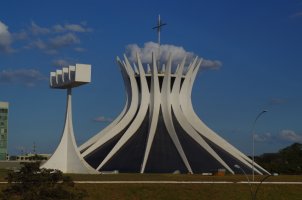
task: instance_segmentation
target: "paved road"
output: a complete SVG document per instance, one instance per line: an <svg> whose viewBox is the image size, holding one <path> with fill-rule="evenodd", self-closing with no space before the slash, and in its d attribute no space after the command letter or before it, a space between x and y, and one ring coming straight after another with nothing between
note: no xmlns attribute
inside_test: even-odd
<svg viewBox="0 0 302 200"><path fill-rule="evenodd" d="M258 184L261 182L250 182L250 183L246 181L233 182L229 181L74 181L75 183L84 184L251 184ZM281 184L294 185L302 185L302 182L263 182L262 184L277 184L283 185Z"/></svg>
<svg viewBox="0 0 302 200"><path fill-rule="evenodd" d="M74 183L81 184L251 184L258 184L261 182L250 182L250 183L246 181L233 182L229 181L74 181ZM262 182L262 184L282 185L302 185L302 182ZM6 184L9 182L0 182L0 184Z"/></svg>

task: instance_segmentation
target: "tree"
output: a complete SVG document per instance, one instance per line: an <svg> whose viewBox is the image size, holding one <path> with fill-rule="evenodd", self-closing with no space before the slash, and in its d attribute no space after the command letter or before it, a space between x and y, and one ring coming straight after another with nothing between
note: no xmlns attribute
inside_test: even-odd
<svg viewBox="0 0 302 200"><path fill-rule="evenodd" d="M3 200L19 199L22 200L61 200L65 199L80 200L87 196L86 191L76 188L74 183L70 177L63 174L61 171L52 169L40 169L40 162L30 162L28 163L24 163L20 171L16 172L9 172L6 178L8 182L8 186L3 190L1 196Z"/></svg>
<svg viewBox="0 0 302 200"><path fill-rule="evenodd" d="M256 158L256 162L266 169L271 172L275 172L283 174L302 174L302 144L298 143L295 143L283 149L282 149L277 153L264 154Z"/></svg>
<svg viewBox="0 0 302 200"><path fill-rule="evenodd" d="M29 160L32 161L38 161L47 160L47 157L40 155L36 154L34 155L29 157Z"/></svg>

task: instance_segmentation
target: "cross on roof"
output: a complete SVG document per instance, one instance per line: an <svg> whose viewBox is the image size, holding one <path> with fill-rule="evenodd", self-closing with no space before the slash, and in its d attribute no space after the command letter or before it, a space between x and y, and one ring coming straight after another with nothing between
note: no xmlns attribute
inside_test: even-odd
<svg viewBox="0 0 302 200"><path fill-rule="evenodd" d="M160 18L160 15L158 15L158 21L157 26L156 26L151 29L156 29L158 33L158 44L160 47L160 35L161 27L167 25L167 24L162 22Z"/></svg>

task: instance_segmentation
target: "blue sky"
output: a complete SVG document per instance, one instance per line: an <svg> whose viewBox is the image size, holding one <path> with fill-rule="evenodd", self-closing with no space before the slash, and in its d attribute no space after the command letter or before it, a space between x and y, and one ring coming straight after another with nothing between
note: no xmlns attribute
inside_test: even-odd
<svg viewBox="0 0 302 200"><path fill-rule="evenodd" d="M90 1L10 1L2 2L0 12L0 101L10 101L9 136L9 154L18 154L23 149L29 153L35 141L38 153L52 153L59 141L64 121L66 91L50 89L48 85L49 72L57 69L62 65L78 63L92 63L92 82L73 91L73 110L74 126L77 142L82 143L107 125L109 120L117 116L122 109L125 101L123 81L115 60L116 56L122 56L125 51L131 51L128 45L134 44L141 48L148 48L148 42L157 42L156 32L152 30L159 14L168 25L164 27L161 36L162 44L170 45L176 49L181 47L188 53L200 56L208 61L198 75L193 91L192 97L195 110L206 124L245 153L251 154L251 130L254 119L262 109L270 110L258 120L255 127L256 139L256 153L273 152L294 142L302 142L302 96L301 92L302 86L302 0L269 0L245 1L239 0L225 1L219 0L205 1L201 0L171 1Z"/></svg>

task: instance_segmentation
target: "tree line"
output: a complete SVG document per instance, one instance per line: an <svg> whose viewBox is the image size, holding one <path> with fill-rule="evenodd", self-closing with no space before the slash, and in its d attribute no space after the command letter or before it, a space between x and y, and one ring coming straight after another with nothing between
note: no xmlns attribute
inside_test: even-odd
<svg viewBox="0 0 302 200"><path fill-rule="evenodd" d="M292 174L301 175L302 173L302 144L298 143L295 143L285 148L280 150L276 153L266 153L259 156L255 157L255 161L261 166L267 170L271 172L275 172L281 174L285 174L294 175Z"/></svg>

